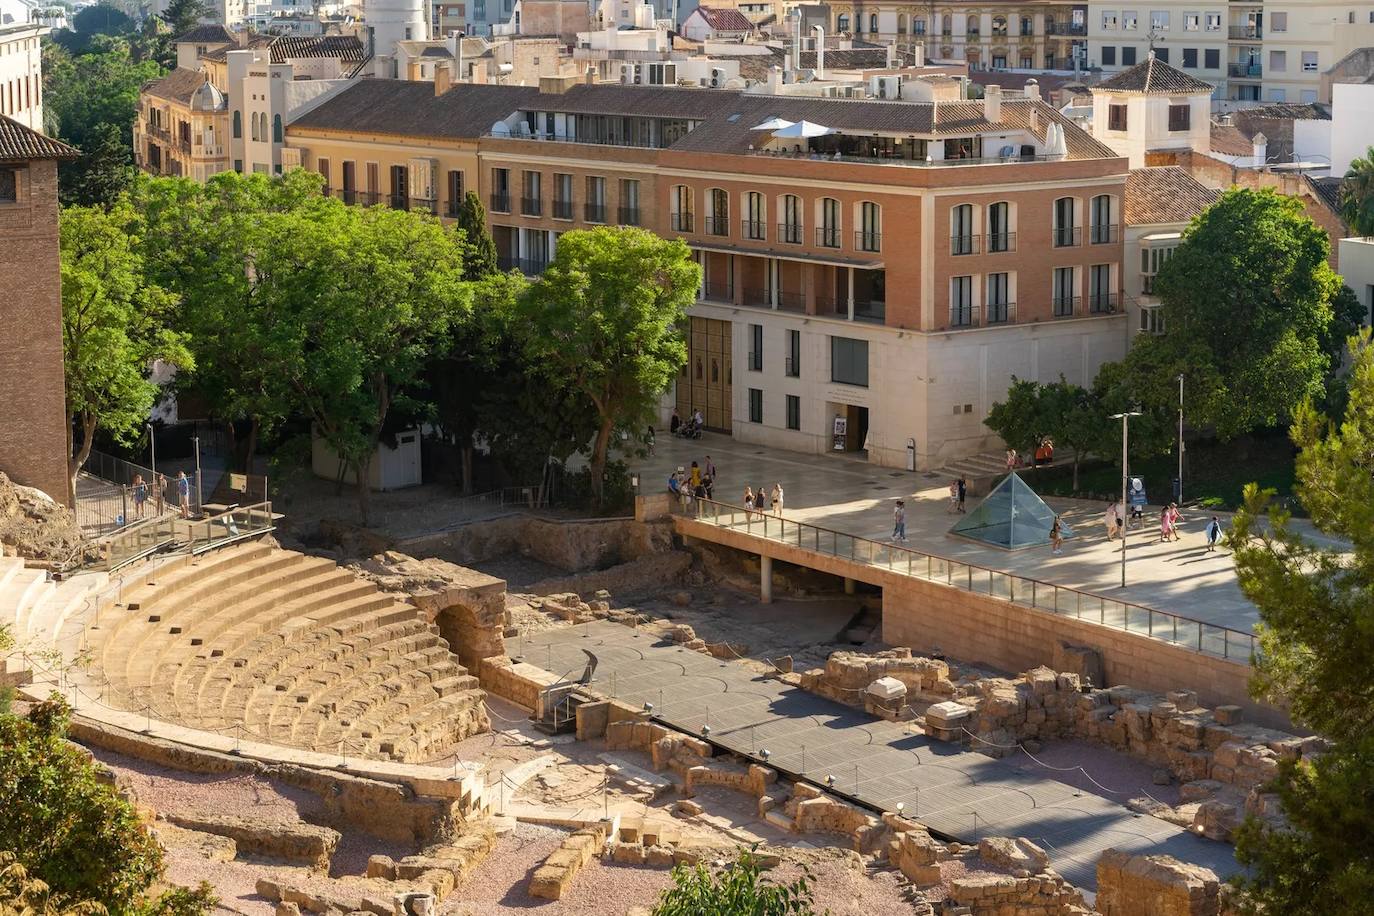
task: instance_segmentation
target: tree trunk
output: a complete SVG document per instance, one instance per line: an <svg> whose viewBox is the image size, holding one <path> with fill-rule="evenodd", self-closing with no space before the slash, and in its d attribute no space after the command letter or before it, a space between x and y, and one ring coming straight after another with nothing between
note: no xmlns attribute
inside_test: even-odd
<svg viewBox="0 0 1374 916"><path fill-rule="evenodd" d="M469 436L468 442L460 447L462 493L467 496L473 493L473 456L474 450Z"/></svg>
<svg viewBox="0 0 1374 916"><path fill-rule="evenodd" d="M1072 471L1072 492L1077 493L1079 485L1079 468L1080 454L1075 450Z"/></svg>
<svg viewBox="0 0 1374 916"><path fill-rule="evenodd" d="M602 506L604 499L604 482L603 477L607 462L609 447L614 430L614 422L610 417L604 417L596 435L590 466L592 491L595 503L598 508Z"/></svg>
<svg viewBox="0 0 1374 916"><path fill-rule="evenodd" d="M360 517L361 525L365 528L370 527L370 467L376 451L375 447L367 451L366 455L354 462L357 481Z"/></svg>
<svg viewBox="0 0 1374 916"><path fill-rule="evenodd" d="M69 495L73 508L76 504L76 487L78 475L88 458L93 446L93 436L98 424L94 415L88 412L80 415L84 440L69 461ZM68 430L69 456L71 453L71 430L72 424L69 417Z"/></svg>

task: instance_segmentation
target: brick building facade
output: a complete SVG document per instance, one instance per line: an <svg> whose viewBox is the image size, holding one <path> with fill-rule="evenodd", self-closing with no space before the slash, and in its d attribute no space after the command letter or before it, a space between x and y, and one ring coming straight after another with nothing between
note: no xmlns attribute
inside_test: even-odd
<svg viewBox="0 0 1374 916"><path fill-rule="evenodd" d="M78 151L0 115L0 239L0 277L6 277L5 295L0 301L0 328L5 328L0 357L0 469L18 483L39 488L60 502L68 502L67 463L58 215L57 162L76 158Z"/></svg>

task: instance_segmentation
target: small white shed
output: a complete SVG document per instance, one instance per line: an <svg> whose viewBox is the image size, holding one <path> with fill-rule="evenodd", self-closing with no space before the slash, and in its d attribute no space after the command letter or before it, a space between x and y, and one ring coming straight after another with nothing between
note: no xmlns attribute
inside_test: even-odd
<svg viewBox="0 0 1374 916"><path fill-rule="evenodd" d="M373 491L386 491L421 485L422 481L421 456L421 438L419 429L408 429L395 434L396 447L392 448L385 443L380 443L370 467L369 484ZM340 464L337 454L325 439L316 433L312 433L312 471L318 477L333 481L339 478ZM352 468L344 468L343 481L351 485L357 483Z"/></svg>

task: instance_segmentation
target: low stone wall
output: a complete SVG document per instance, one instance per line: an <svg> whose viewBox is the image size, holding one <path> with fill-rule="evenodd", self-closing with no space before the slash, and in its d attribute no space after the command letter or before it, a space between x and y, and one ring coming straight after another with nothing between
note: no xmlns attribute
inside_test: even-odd
<svg viewBox="0 0 1374 916"><path fill-rule="evenodd" d="M228 838L234 842L239 852L271 858L328 872L331 859L340 839L340 834L333 829L307 824L283 825L230 816L171 814L163 814L159 816L177 827Z"/></svg>
<svg viewBox="0 0 1374 916"><path fill-rule="evenodd" d="M777 779L777 773L770 768L755 764L743 765L730 764L724 761L716 761L711 764L694 766L686 771L683 789L684 797L691 798L699 788L710 786L726 788L760 798L768 794L769 788Z"/></svg>
<svg viewBox="0 0 1374 916"><path fill-rule="evenodd" d="M672 769L684 776L695 766L712 755L712 747L702 740L689 736L641 718L617 720L613 719L606 727L605 736L608 751L625 749L638 751L651 755L654 770Z"/></svg>
<svg viewBox="0 0 1374 916"><path fill-rule="evenodd" d="M545 579L526 586L523 591L534 594L573 591L584 594L598 590L606 590L621 595L635 595L658 590L681 580L692 565L693 556L685 551L672 550L643 557L605 569L585 572L563 577Z"/></svg>
<svg viewBox="0 0 1374 916"><path fill-rule="evenodd" d="M1114 849L1107 849L1097 863L1098 890L1095 905L1101 916L1222 916L1231 912L1222 883L1211 870L1185 863L1166 855L1133 855Z"/></svg>
<svg viewBox="0 0 1374 916"><path fill-rule="evenodd" d="M579 871L604 848L609 824L603 823L577 830L568 836L560 845L534 872L530 879L528 889L531 896L552 900L559 900Z"/></svg>
<svg viewBox="0 0 1374 916"><path fill-rule="evenodd" d="M570 573L605 569L650 555L664 553L672 549L672 520L638 522L633 519L608 519L564 520L521 514L472 522L443 533L398 542L398 548L413 556L437 558L462 565L512 554L532 556Z"/></svg>
<svg viewBox="0 0 1374 916"><path fill-rule="evenodd" d="M539 705L541 692L557 682L558 677L532 664L516 662L504 656L481 659L477 670L480 684L487 691L531 711L535 711Z"/></svg>

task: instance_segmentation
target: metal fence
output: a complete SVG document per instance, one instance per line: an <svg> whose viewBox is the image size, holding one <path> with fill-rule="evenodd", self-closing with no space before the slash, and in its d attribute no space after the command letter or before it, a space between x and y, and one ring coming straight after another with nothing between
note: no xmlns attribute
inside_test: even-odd
<svg viewBox="0 0 1374 916"><path fill-rule="evenodd" d="M199 477L193 464L175 462L160 466L157 470L93 450L77 479L75 515L78 523L89 536L103 537L130 525L167 514L193 518L201 514Z"/></svg>
<svg viewBox="0 0 1374 916"><path fill-rule="evenodd" d="M1248 662L1258 651L1258 641L1253 634L1069 587L972 564L773 515L766 512L753 511L710 500L693 500L696 518L702 522L914 578L937 582L959 589L1000 598L1032 608L1163 641L1207 655Z"/></svg>
<svg viewBox="0 0 1374 916"><path fill-rule="evenodd" d="M101 564L108 571L113 571L161 550L173 547L184 547L194 554L270 532L275 525L270 502L264 502L235 508L203 519L190 520L168 513L124 526L103 541Z"/></svg>

